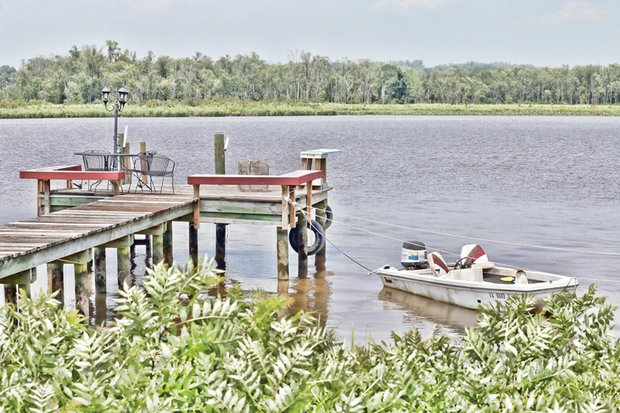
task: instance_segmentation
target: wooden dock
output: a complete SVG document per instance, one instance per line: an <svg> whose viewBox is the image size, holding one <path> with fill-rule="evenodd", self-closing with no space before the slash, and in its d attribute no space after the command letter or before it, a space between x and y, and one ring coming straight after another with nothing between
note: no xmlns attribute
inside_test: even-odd
<svg viewBox="0 0 620 413"><path fill-rule="evenodd" d="M130 249L134 242L134 234L144 234L153 237L153 262L166 261L172 263L171 255L165 257L164 250L172 248L164 239L164 235L171 232L171 222L192 213L195 201L191 198L171 195L148 196L127 194L112 197L19 222L15 222L0 226L0 280L5 286L13 284L23 286L29 293L29 284L34 281L36 266L50 264L48 287L50 291L61 291L58 297L62 300L63 272L62 267L66 264L73 264L75 269L76 306L83 314L88 315L88 265L95 257L95 278L98 292L105 292L105 248L117 248L119 286L130 276ZM15 302L13 287L9 287L4 299L8 302Z"/></svg>
<svg viewBox="0 0 620 413"><path fill-rule="evenodd" d="M6 302L16 302L16 289L24 289L28 295L38 266L48 264L48 291L61 291L59 298L63 298L64 265L74 265L77 310L89 317L88 273L94 271L97 293L105 292L105 249L116 248L118 281L120 287L130 274L130 250L137 242L135 235L142 234L152 246L153 264L163 261L169 265L173 264L172 247L173 236L172 221L189 222L189 239L188 252L190 260L198 262L198 228L201 223L215 223L218 227L216 242L216 256L218 263L225 266L225 250L225 225L242 223L275 226L277 235L278 278L287 280L289 276L288 259L288 232L292 227L297 230L299 245L298 276L307 277L307 255L306 214L316 207L316 218L324 222L330 188L326 181L325 161L314 164L303 159L302 164L305 169L278 176L264 175L193 175L187 178L187 185L176 185L175 193L128 192L122 185L123 172L96 174L83 170L77 165L22 171L21 178L37 180L37 218L0 225L0 283L4 284ZM85 184L80 190L72 185L80 181L104 179L111 182L109 190L90 191ZM325 248L316 255L317 266L325 266ZM246 191L248 185L262 185L261 191ZM293 202L307 213L302 213L293 206Z"/></svg>

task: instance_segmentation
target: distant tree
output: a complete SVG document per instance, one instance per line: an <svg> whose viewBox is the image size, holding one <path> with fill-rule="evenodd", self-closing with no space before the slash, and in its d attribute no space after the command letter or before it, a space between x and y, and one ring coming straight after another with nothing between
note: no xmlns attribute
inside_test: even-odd
<svg viewBox="0 0 620 413"><path fill-rule="evenodd" d="M109 62L113 62L117 60L119 58L120 54L120 48L118 42L117 42L113 40L106 40L107 59Z"/></svg>
<svg viewBox="0 0 620 413"><path fill-rule="evenodd" d="M255 53L222 57L215 61L200 52L185 58L157 57L151 50L142 59L133 51L121 48L118 42L109 39L101 49L96 46L73 46L66 56L37 57L24 61L20 69L9 66L0 66L0 99L39 99L55 103L87 103L98 100L102 86L128 87L134 101L165 100L237 99L351 103L445 103L460 104L481 103L620 104L620 65L599 66L593 65L538 68L530 65L470 62L426 67L421 60L409 60L386 63L367 60L353 61L346 58L332 61L326 57L299 50L291 52L287 63L268 63Z"/></svg>
<svg viewBox="0 0 620 413"><path fill-rule="evenodd" d="M0 89L1 89L9 85L13 80L17 71L14 67L6 65L2 65L1 67L0 65Z"/></svg>

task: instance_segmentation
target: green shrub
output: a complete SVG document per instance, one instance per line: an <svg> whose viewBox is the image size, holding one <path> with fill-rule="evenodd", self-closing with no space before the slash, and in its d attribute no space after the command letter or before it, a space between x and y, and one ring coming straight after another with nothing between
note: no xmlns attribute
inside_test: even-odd
<svg viewBox="0 0 620 413"><path fill-rule="evenodd" d="M286 302L281 298L241 298L239 291L232 291L227 298L211 298L202 292L219 282L209 265L203 265L195 273L157 266L145 279L143 287L131 287L121 292L116 310L120 317L107 327L89 328L75 310L63 309L52 296L20 297L20 310L7 306L0 313L0 411L104 411L109 412L158 411L295 412L470 411L537 411L594 412L615 411L620 404L620 358L618 343L610 334L614 311L591 289L581 297L560 294L549 300L543 312L533 314L533 299L525 295L481 310L478 327L468 330L459 345L442 336L424 340L417 331L394 336L390 343L370 343L364 347L348 348L337 341L331 331L318 326L312 316L300 313L290 319L277 317Z"/></svg>

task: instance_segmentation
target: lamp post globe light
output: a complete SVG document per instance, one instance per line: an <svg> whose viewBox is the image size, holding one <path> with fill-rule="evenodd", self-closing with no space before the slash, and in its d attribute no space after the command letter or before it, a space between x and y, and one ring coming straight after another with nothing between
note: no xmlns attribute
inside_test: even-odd
<svg viewBox="0 0 620 413"><path fill-rule="evenodd" d="M123 109L127 102L127 98L129 94L128 90L123 87L117 90L117 100L113 103L111 108L108 108L108 104L112 90L108 87L104 87L101 92L104 105L105 109L111 112L114 111L114 134L113 138L114 142L113 154L120 154L119 142L118 137L118 118L119 114ZM114 160L115 169L116 169L117 161L115 157Z"/></svg>

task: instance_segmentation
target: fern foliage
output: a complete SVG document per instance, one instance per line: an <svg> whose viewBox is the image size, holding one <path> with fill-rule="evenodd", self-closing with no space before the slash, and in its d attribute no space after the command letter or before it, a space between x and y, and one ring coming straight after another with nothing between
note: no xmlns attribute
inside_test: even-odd
<svg viewBox="0 0 620 413"><path fill-rule="evenodd" d="M469 329L459 344L442 337L424 338L415 330L402 335L394 334L389 342L371 343L363 347L348 347L337 341L330 329L321 328L312 316L302 313L290 318L280 318L285 301L280 298L250 299L235 293L215 298L203 293L218 282L218 275L208 261L188 270L158 266L149 272L142 287L124 287L116 308L119 317L107 327L90 328L76 311L62 308L54 296L46 295L21 299L19 311L10 305L0 310L0 412L134 412L489 412L493 411L538 412L615 412L620 404L620 347L612 334L613 310L591 287L584 295L557 295L548 300L543 311L535 312L532 297L522 295L480 310L477 327Z"/></svg>

